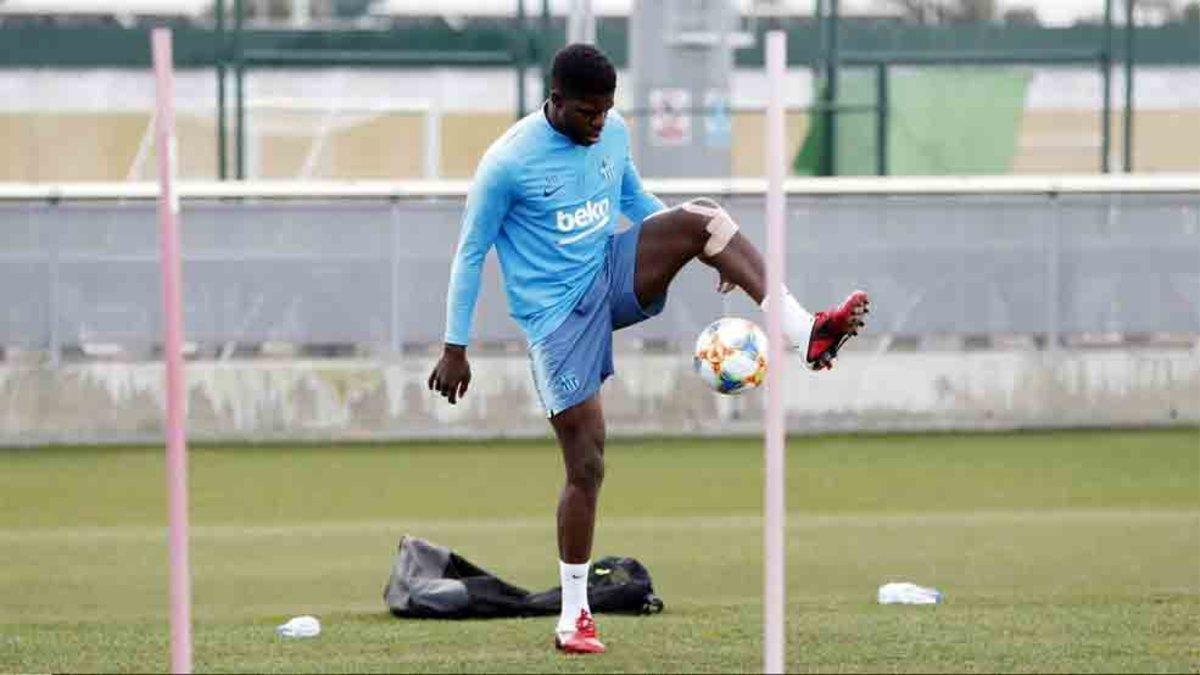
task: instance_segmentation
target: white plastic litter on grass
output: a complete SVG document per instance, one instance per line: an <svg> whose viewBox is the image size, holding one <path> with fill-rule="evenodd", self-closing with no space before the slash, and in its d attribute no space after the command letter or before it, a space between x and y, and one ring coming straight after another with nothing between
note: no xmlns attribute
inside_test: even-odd
<svg viewBox="0 0 1200 675"><path fill-rule="evenodd" d="M321 630L320 622L316 617L305 615L292 618L292 619L276 628L277 636L292 638L305 638L318 636Z"/></svg>
<svg viewBox="0 0 1200 675"><path fill-rule="evenodd" d="M908 582L891 582L879 587L877 595L879 604L894 604L927 605L940 603L943 597L941 592L933 588L924 587Z"/></svg>

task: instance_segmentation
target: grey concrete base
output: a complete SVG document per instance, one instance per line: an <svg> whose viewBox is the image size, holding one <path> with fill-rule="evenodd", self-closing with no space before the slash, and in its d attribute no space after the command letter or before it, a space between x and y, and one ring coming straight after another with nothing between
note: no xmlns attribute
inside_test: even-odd
<svg viewBox="0 0 1200 675"><path fill-rule="evenodd" d="M787 374L787 422L793 431L967 429L1080 426L1200 425L1200 351L1194 348L1135 348L1095 350L874 353L847 353L833 372L814 374L789 363ZM483 355L472 358L474 378L465 402L451 407L424 386L434 358L420 355L397 360L258 360L188 363L189 434L192 439L254 441L283 440L546 436L550 432L533 391L524 355ZM163 376L161 363L91 363L50 366L9 364L0 367L0 444L159 442L162 435ZM617 376L606 384L603 393L611 434L751 434L759 432L764 398L759 391L735 398L711 394L691 372L690 358L675 354L619 353Z"/></svg>

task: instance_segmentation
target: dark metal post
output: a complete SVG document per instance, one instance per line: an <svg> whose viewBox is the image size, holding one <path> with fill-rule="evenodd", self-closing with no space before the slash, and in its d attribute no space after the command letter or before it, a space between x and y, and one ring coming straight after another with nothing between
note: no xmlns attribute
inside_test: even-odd
<svg viewBox="0 0 1200 675"><path fill-rule="evenodd" d="M1110 159L1111 149L1111 81L1113 38L1113 0L1105 0L1104 20L1105 30L1105 45L1100 60L1103 94L1101 125L1101 169L1103 173L1111 173Z"/></svg>
<svg viewBox="0 0 1200 675"><path fill-rule="evenodd" d="M876 127L876 173L880 176L888 175L888 156L887 152L888 136L889 98L888 67L886 62L880 61L876 66L876 81L877 87L876 102L877 106Z"/></svg>
<svg viewBox="0 0 1200 675"><path fill-rule="evenodd" d="M225 24L225 0L215 0L216 28L217 101L217 141L218 175L222 181L227 179L227 142L225 81L226 83L226 47Z"/></svg>
<svg viewBox="0 0 1200 675"><path fill-rule="evenodd" d="M828 68L828 54L826 0L815 0L815 11L817 48L816 57L811 65L812 77L815 89L813 102L809 110L809 124L810 128L827 120L825 108L827 97L822 84ZM826 138L823 132L820 139L819 153L815 170L817 175L826 175L826 152L824 148ZM773 17L773 21L778 19Z"/></svg>
<svg viewBox="0 0 1200 675"><path fill-rule="evenodd" d="M542 0L541 5L539 50L538 55L542 76L542 97L543 101L549 98L550 92L550 59L555 50L551 48L552 44L551 40L552 20L550 5L550 0Z"/></svg>
<svg viewBox="0 0 1200 675"><path fill-rule="evenodd" d="M234 0L234 56L235 78L235 128L236 162L236 178L243 181L246 176L244 77L243 47L242 43L244 28L244 13L243 0Z"/></svg>
<svg viewBox="0 0 1200 675"><path fill-rule="evenodd" d="M516 0L516 34L514 59L517 83L517 118L522 119L526 113L526 84L525 80L527 56L528 38L525 5L524 0Z"/></svg>
<svg viewBox="0 0 1200 675"><path fill-rule="evenodd" d="M828 0L829 14L827 21L828 33L826 60L826 97L824 111L826 118L822 175L831 176L836 175L837 169L836 153L837 103L838 52L839 6L838 0Z"/></svg>
<svg viewBox="0 0 1200 675"><path fill-rule="evenodd" d="M827 58L827 43L825 33L826 27L826 0L816 0L816 32L818 43L818 59L819 63L816 64L813 75L816 83ZM776 21L778 17L772 17L772 21Z"/></svg>
<svg viewBox="0 0 1200 675"><path fill-rule="evenodd" d="M1133 99L1134 85L1134 37L1135 29L1134 8L1135 0L1126 0L1125 59L1125 74L1126 84L1123 126L1124 144L1123 168L1126 173L1133 172L1133 125L1134 103Z"/></svg>

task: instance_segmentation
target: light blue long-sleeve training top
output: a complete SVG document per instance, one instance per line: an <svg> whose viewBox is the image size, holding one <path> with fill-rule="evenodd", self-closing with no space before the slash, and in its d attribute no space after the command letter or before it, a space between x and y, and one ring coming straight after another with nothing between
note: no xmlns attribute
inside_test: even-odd
<svg viewBox="0 0 1200 675"><path fill-rule="evenodd" d="M614 233L617 209L636 224L665 205L645 190L630 155L628 127L620 115L611 110L598 142L590 146L580 146L551 126L541 109L518 121L489 148L479 164L466 203L458 245L451 270L447 304L446 343L469 345L483 262L492 245L496 246L511 314L532 345L558 328L591 284L604 262L606 245Z"/></svg>

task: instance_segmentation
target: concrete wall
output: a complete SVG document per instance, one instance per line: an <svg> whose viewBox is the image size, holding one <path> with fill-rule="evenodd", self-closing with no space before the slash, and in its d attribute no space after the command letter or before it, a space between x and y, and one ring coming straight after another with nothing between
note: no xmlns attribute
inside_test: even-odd
<svg viewBox="0 0 1200 675"><path fill-rule="evenodd" d="M834 371L817 375L789 365L787 399L789 427L795 431L932 429L1200 424L1200 347L987 351L856 352L845 354ZM266 360L188 363L190 430L192 439L281 440L545 435L549 431L532 388L524 354L477 355L473 360L474 380L465 402L452 408L424 387L434 356L423 353L392 361L356 360ZM57 368L9 363L0 367L0 445L27 445L52 442L158 442L161 438L163 389L160 363L73 363ZM712 395L693 374L686 354L619 353L618 374L603 390L611 432L698 435L759 432L763 397L758 391L739 398Z"/></svg>

